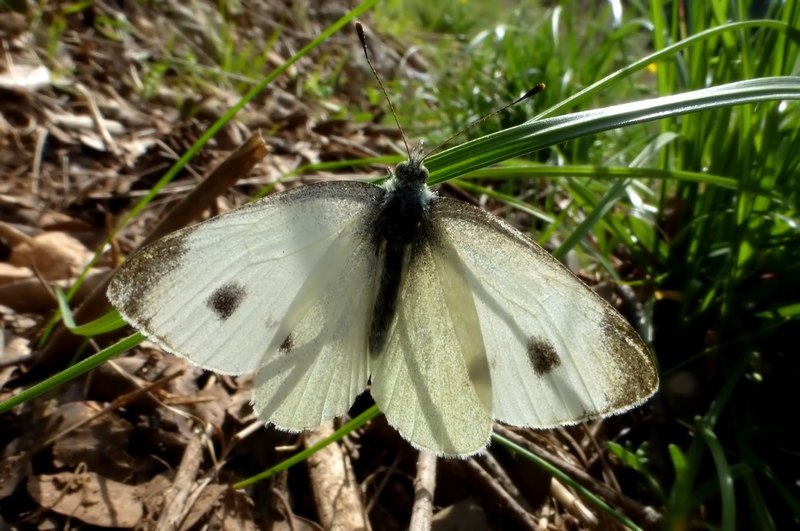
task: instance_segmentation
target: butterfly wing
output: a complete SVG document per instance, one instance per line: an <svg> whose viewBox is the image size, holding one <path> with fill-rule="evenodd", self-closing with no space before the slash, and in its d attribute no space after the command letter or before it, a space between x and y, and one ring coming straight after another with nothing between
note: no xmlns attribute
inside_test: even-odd
<svg viewBox="0 0 800 531"><path fill-rule="evenodd" d="M465 279L474 300L491 373L493 414L496 419L508 424L543 428L575 423L588 418L619 413L643 402L657 390L658 376L653 358L639 336L622 316L549 254L502 220L468 204L441 198L432 208L432 222L451 240L466 273Z"/></svg>
<svg viewBox="0 0 800 531"><path fill-rule="evenodd" d="M367 322L371 306L375 260L368 235L376 214L380 189L370 184L334 182L308 186L268 197L202 223L173 233L136 253L123 264L109 286L108 297L123 317L164 350L187 358L205 368L226 374L239 374L259 370L254 402L262 418L288 429L299 430L346 412L355 397L367 385L366 330L350 324Z"/></svg>
<svg viewBox="0 0 800 531"><path fill-rule="evenodd" d="M449 256L456 252L429 230L412 249L406 259L394 318L390 324L385 347L372 358L372 395L390 424L413 445L446 456L462 456L481 451L488 442L492 427L491 382L476 309L460 263Z"/></svg>
<svg viewBox="0 0 800 531"><path fill-rule="evenodd" d="M290 330L278 349L270 349L264 358L256 379L252 402L261 419L289 431L298 431L313 427L346 413L355 399L367 386L369 374L369 361L367 353L367 340L375 288L376 253L374 240L369 235L375 218L369 212L350 230L343 232L318 263L316 270L301 288L287 312L288 326L283 330Z"/></svg>

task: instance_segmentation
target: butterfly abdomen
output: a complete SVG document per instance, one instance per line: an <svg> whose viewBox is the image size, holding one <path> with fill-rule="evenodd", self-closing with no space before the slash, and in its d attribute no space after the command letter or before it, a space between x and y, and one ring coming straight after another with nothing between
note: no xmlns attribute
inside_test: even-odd
<svg viewBox="0 0 800 531"><path fill-rule="evenodd" d="M419 160L413 159L398 166L393 175L384 185L384 197L375 227L374 237L378 258L378 284L374 305L369 340L369 350L372 356L378 355L385 346L389 329L396 311L397 301L403 279L403 273L407 270L409 261L413 259L413 250L415 245L424 235L430 212L431 203L435 200L435 194L428 189L426 184L428 172Z"/></svg>

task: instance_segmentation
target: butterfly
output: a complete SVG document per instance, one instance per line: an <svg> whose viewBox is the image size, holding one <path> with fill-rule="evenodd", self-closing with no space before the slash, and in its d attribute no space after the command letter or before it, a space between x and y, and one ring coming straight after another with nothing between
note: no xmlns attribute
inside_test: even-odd
<svg viewBox="0 0 800 531"><path fill-rule="evenodd" d="M280 429L296 433L347 413L356 397L367 388L391 425L414 446L442 456L468 456L486 448L495 421L515 426L549 428L623 412L645 401L659 387L655 359L634 329L619 313L552 256L505 221L473 205L441 196L428 188L421 146L381 186L360 182L324 182L277 193L165 237L141 249L120 266L106 293L123 318L164 350L212 371L235 375L257 371L251 402L260 419Z"/></svg>
<svg viewBox="0 0 800 531"><path fill-rule="evenodd" d="M411 445L448 457L467 456L486 449L495 420L514 426L550 428L623 412L647 400L658 389L658 374L652 354L630 324L611 306L538 245L504 221L475 206L438 195L427 186L428 176L421 143L381 186L359 182L323 182L275 194L167 236L143 248L121 265L106 293L122 317L161 348L212 371L234 375L257 372L251 403L261 420L285 431L298 432L345 414L367 386L388 421ZM368 63L385 95L386 91L369 58L363 26L355 24ZM540 84L510 106L544 89Z"/></svg>

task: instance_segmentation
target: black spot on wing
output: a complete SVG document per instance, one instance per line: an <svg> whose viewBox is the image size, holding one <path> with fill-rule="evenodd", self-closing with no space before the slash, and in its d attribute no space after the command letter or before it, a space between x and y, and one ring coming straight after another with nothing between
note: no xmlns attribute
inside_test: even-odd
<svg viewBox="0 0 800 531"><path fill-rule="evenodd" d="M547 374L560 365L561 361L555 348L550 342L543 338L531 336L528 341L527 348L530 361L537 375L542 376Z"/></svg>
<svg viewBox="0 0 800 531"><path fill-rule="evenodd" d="M232 316L240 305L246 295L245 289L240 285L234 282L230 282L215 290L207 300L208 307L212 309L221 320L226 320Z"/></svg>
<svg viewBox="0 0 800 531"><path fill-rule="evenodd" d="M285 354L289 354L294 348L294 339L291 333L284 341L281 345L279 349L281 353Z"/></svg>

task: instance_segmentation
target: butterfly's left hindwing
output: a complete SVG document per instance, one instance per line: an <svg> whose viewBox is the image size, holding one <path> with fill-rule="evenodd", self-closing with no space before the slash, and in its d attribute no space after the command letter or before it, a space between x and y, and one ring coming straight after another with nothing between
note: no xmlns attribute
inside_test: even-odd
<svg viewBox="0 0 800 531"><path fill-rule="evenodd" d="M286 430L295 431L316 427L323 422L346 413L356 398L367 386L369 375L369 361L367 353L367 339L375 288L376 251L369 231L344 231L335 244L330 246L294 299L286 318L292 324L279 348L269 350L264 357L256 378L252 402L261 419Z"/></svg>

